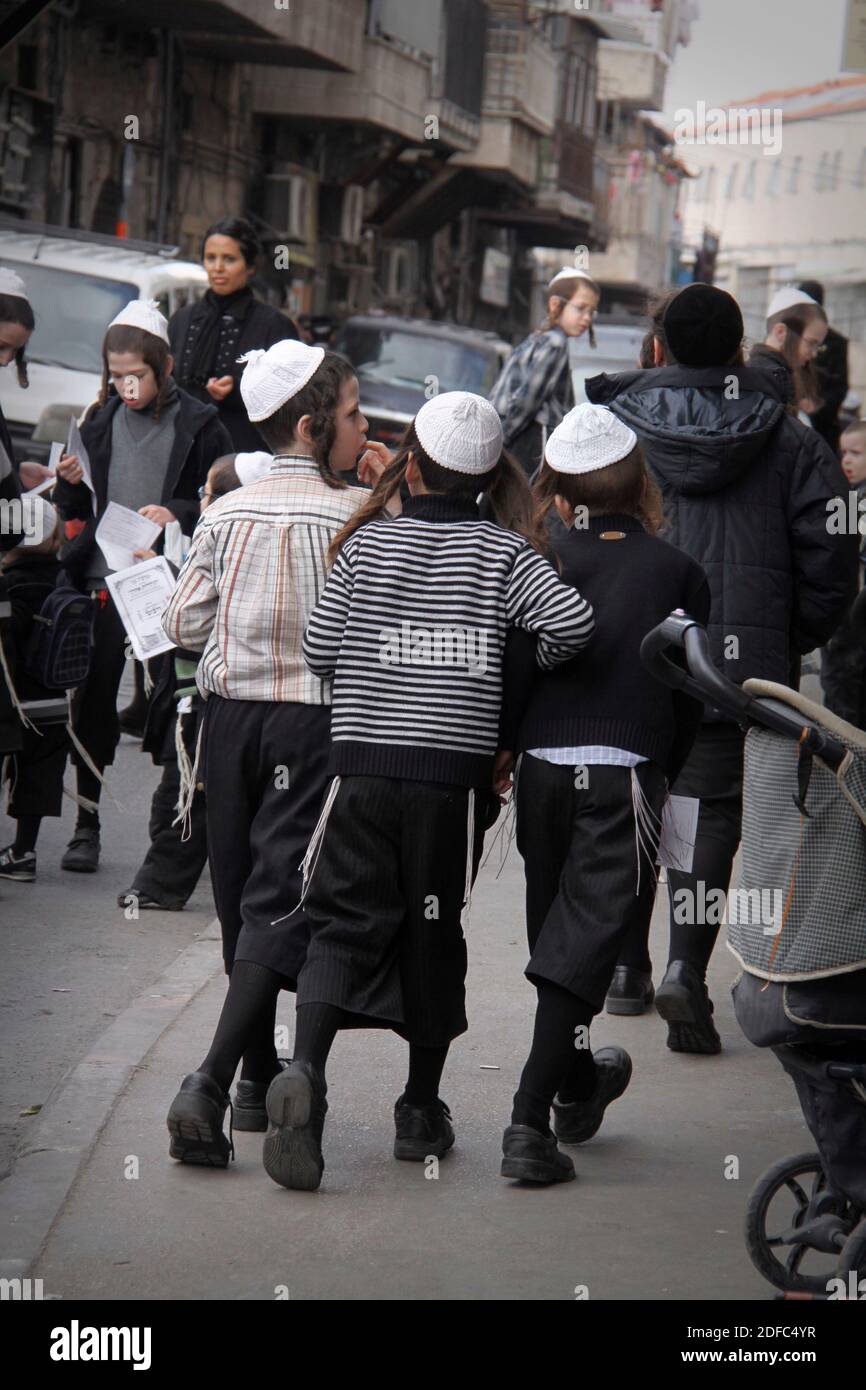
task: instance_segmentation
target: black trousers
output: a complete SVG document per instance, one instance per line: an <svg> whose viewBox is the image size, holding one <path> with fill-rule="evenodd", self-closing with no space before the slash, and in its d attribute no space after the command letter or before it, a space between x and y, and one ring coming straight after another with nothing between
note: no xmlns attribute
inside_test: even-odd
<svg viewBox="0 0 866 1390"><path fill-rule="evenodd" d="M191 806L189 839L183 840L183 825L174 825L180 788L180 772L176 756L165 756L163 763L162 777L152 797L149 826L150 846L143 862L133 879L132 890L141 892L164 902L186 902L194 891L208 858L206 808L204 794L197 791Z"/></svg>
<svg viewBox="0 0 866 1390"><path fill-rule="evenodd" d="M705 723L700 729L688 759L682 769L672 790L675 794L700 798L700 805L692 872L688 874L670 870L668 874L670 909L670 961L687 960L704 976L720 929L717 923L694 923L694 912L678 914L689 918L686 923L676 921L677 903L705 901L697 884L702 881L706 896L714 889L727 893L734 860L741 837L744 735L738 726L725 723ZM676 897L682 889L693 895L686 900Z"/></svg>
<svg viewBox="0 0 866 1390"><path fill-rule="evenodd" d="M531 957L525 973L532 982L551 981L601 1010L624 939L634 932L648 932L657 885L655 855L640 854L640 882L638 891L638 861L630 768L592 764L586 770L586 786L580 785L573 766L559 766L525 753L520 764L516 793L517 845L525 863L527 928ZM667 787L664 772L655 763L645 762L634 769L640 788L654 816L660 818Z"/></svg>
<svg viewBox="0 0 866 1390"><path fill-rule="evenodd" d="M466 884L469 790L444 784L366 776L342 777L325 828L304 906L312 933L306 961L298 979L298 1004L331 1003L353 1016L350 1026L389 1026L414 1045L442 1047L467 1029L465 1007L466 943L460 919ZM491 795L481 791L474 797L470 876L475 877L491 812Z"/></svg>
<svg viewBox="0 0 866 1390"><path fill-rule="evenodd" d="M73 725L76 735L100 770L113 763L120 736L117 697L126 661L126 633L110 595L105 591L105 603L95 593L93 599L95 610L93 658L87 680L76 695ZM72 760L77 766L81 763L78 755L73 751Z"/></svg>
<svg viewBox="0 0 866 1390"><path fill-rule="evenodd" d="M28 727L22 727L22 749L10 754L7 775L10 787L7 814L15 820L24 816L58 817L62 814L63 780L69 748L69 740L66 725L42 725L38 733Z"/></svg>
<svg viewBox="0 0 866 1390"><path fill-rule="evenodd" d="M212 695L205 704L203 755L209 861L216 908L221 924L224 962L228 974L235 958L266 966L294 983L305 956L310 931L303 911L292 912L302 897L300 866L318 818L327 781L327 765L330 752L330 707L316 705L228 700ZM291 912L289 919L271 925Z"/></svg>

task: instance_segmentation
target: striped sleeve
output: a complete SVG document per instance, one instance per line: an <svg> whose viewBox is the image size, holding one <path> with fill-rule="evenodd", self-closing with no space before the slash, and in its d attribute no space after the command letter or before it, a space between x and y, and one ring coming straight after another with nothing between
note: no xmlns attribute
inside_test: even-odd
<svg viewBox="0 0 866 1390"><path fill-rule="evenodd" d="M308 669L315 675L324 680L332 678L336 669L351 604L354 574L348 553L350 546L346 545L339 552L320 599L310 616L303 640L303 656Z"/></svg>
<svg viewBox="0 0 866 1390"><path fill-rule="evenodd" d="M549 669L573 657L589 641L594 625L592 608L574 587L562 582L548 561L526 544L518 552L510 577L506 603L509 623L522 628L538 637L537 660L541 669Z"/></svg>
<svg viewBox="0 0 866 1390"><path fill-rule="evenodd" d="M213 576L213 530L203 520L196 529L190 551L180 571L177 584L162 619L162 626L168 638L177 645L193 652L203 652L211 634L217 614L219 597Z"/></svg>

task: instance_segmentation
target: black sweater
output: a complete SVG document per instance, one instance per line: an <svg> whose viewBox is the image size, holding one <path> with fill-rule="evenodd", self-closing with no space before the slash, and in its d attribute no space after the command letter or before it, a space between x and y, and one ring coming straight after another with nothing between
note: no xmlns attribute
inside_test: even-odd
<svg viewBox="0 0 866 1390"><path fill-rule="evenodd" d="M682 608L699 623L706 623L710 606L709 584L701 567L683 552L646 532L640 522L631 516L610 515L590 518L587 528L555 531L553 543L562 568L562 578L590 602L597 618L593 635L581 655L538 678L519 731L518 749L601 745L623 749L657 762L672 782L684 762L701 721L702 703L662 685L645 670L639 657L642 638L676 608Z"/></svg>

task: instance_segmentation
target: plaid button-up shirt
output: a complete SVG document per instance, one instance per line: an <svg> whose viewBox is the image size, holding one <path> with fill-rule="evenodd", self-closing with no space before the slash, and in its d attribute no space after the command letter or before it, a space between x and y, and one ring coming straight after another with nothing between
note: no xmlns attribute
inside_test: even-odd
<svg viewBox="0 0 866 1390"><path fill-rule="evenodd" d="M302 639L309 616L319 599L326 580L327 553L331 540L369 494L357 488L332 489L323 482L313 459L278 456L265 479L234 491L207 508L194 533L191 548L162 621L168 638L184 649L202 652L196 681L202 694L240 700L330 704L330 683L312 675L302 659Z"/></svg>

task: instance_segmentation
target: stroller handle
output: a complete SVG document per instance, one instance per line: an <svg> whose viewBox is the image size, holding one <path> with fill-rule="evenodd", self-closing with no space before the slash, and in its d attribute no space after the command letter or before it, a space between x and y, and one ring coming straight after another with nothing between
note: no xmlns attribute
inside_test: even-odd
<svg viewBox="0 0 866 1390"><path fill-rule="evenodd" d="M796 741L836 771L848 750L807 718L773 700L751 696L717 670L710 657L706 629L678 608L643 638L640 653L643 664L660 682L717 708L741 725L759 724ZM673 661L667 654L668 648L678 648L683 652L684 665Z"/></svg>

